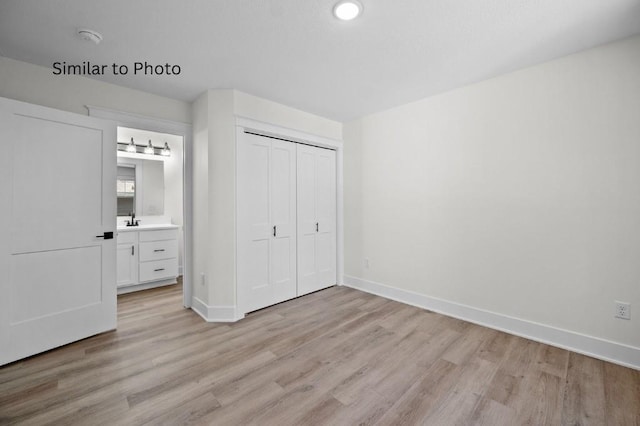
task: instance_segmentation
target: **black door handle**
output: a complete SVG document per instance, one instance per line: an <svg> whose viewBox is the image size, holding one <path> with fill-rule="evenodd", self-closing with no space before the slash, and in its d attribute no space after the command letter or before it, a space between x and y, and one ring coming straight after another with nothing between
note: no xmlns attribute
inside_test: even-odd
<svg viewBox="0 0 640 426"><path fill-rule="evenodd" d="M277 233L276 230L276 226L273 226L273 235L275 238Z"/></svg>
<svg viewBox="0 0 640 426"><path fill-rule="evenodd" d="M319 232L319 224L320 223L316 222L316 232Z"/></svg>
<svg viewBox="0 0 640 426"><path fill-rule="evenodd" d="M103 235L99 235L95 237L98 238L102 238L106 240L111 239L113 239L113 232L104 232Z"/></svg>

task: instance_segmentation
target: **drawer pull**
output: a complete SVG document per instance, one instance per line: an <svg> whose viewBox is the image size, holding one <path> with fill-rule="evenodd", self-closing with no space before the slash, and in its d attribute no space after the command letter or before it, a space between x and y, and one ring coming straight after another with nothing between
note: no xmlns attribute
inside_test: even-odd
<svg viewBox="0 0 640 426"><path fill-rule="evenodd" d="M154 252L163 252L166 250L164 249L155 249Z"/></svg>
<svg viewBox="0 0 640 426"><path fill-rule="evenodd" d="M158 269L154 269L154 272L164 271L166 269L164 268L160 268Z"/></svg>

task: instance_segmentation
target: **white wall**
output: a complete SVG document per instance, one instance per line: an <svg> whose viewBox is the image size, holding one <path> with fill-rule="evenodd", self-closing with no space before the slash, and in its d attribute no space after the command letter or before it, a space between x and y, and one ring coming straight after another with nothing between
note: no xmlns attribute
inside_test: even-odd
<svg viewBox="0 0 640 426"><path fill-rule="evenodd" d="M193 248L192 252L193 278L193 297L204 301L208 301L208 287L202 279L201 274L208 273L209 241L209 229L208 162L209 129L208 116L208 92L204 92L192 105L193 112L192 116L193 128L193 186L192 190L193 202Z"/></svg>
<svg viewBox="0 0 640 426"><path fill-rule="evenodd" d="M172 135L174 137L168 141L171 151L171 156L165 158L164 165L164 215L170 217L173 224L181 226L181 231L179 234L179 267L181 272L183 272L184 260L184 179L184 144L183 137ZM153 144L160 147L164 144L159 142Z"/></svg>
<svg viewBox="0 0 640 426"><path fill-rule="evenodd" d="M640 36L611 44L362 118L345 126L345 163L346 275L487 311L631 346L640 350ZM632 321L614 319L614 299L632 303ZM370 258L370 269L362 267L364 258Z"/></svg>
<svg viewBox="0 0 640 426"><path fill-rule="evenodd" d="M209 271L207 278L209 290L209 299L208 304L214 306L230 306L235 304L235 155L234 90L209 90L209 149L208 153L209 217L209 256L207 260Z"/></svg>
<svg viewBox="0 0 640 426"><path fill-rule="evenodd" d="M209 307L233 307L236 303L235 281L236 277L235 255L236 249L235 208L236 186L236 157L235 118L240 116L325 137L341 139L342 127L340 123L317 116L280 104L234 90L211 90L199 97L193 106L194 140L194 250L194 276L196 280L194 296ZM200 278L203 273L207 276L206 283L202 286ZM205 201L207 215L203 214Z"/></svg>
<svg viewBox="0 0 640 426"><path fill-rule="evenodd" d="M235 90L234 93L234 111L236 115L300 131L333 139L342 140L342 127L341 123L274 102Z"/></svg>
<svg viewBox="0 0 640 426"><path fill-rule="evenodd" d="M363 277L363 247L362 222L363 218L362 205L363 171L362 166L362 120L345 124L343 132L344 143L343 152L343 165L344 179L343 186L344 208L344 268L345 274L358 277Z"/></svg>
<svg viewBox="0 0 640 426"><path fill-rule="evenodd" d="M51 69L18 61L4 57L0 57L0 96L31 103L87 115L86 105L92 105L159 118L182 122L191 122L191 105L188 103L79 76L54 76Z"/></svg>

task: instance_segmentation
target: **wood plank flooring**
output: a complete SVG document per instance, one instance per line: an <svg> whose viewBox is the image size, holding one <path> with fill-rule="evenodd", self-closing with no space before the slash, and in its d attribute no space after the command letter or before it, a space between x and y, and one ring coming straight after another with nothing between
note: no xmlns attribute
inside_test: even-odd
<svg viewBox="0 0 640 426"><path fill-rule="evenodd" d="M54 425L170 425L193 424L232 425L414 425L640 425L640 372L475 325L344 287L335 287L259 311L234 324L208 324L191 311L181 308L181 287L175 286L119 296L118 331L103 334L0 368L0 424Z"/></svg>

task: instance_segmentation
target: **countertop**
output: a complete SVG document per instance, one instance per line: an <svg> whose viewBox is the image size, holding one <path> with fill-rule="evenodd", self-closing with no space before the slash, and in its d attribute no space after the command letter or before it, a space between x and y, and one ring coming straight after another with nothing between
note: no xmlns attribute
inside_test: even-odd
<svg viewBox="0 0 640 426"><path fill-rule="evenodd" d="M179 225L169 224L141 224L138 226L129 226L131 227L121 226L117 227L117 231L120 232L145 231L152 230L179 229Z"/></svg>

